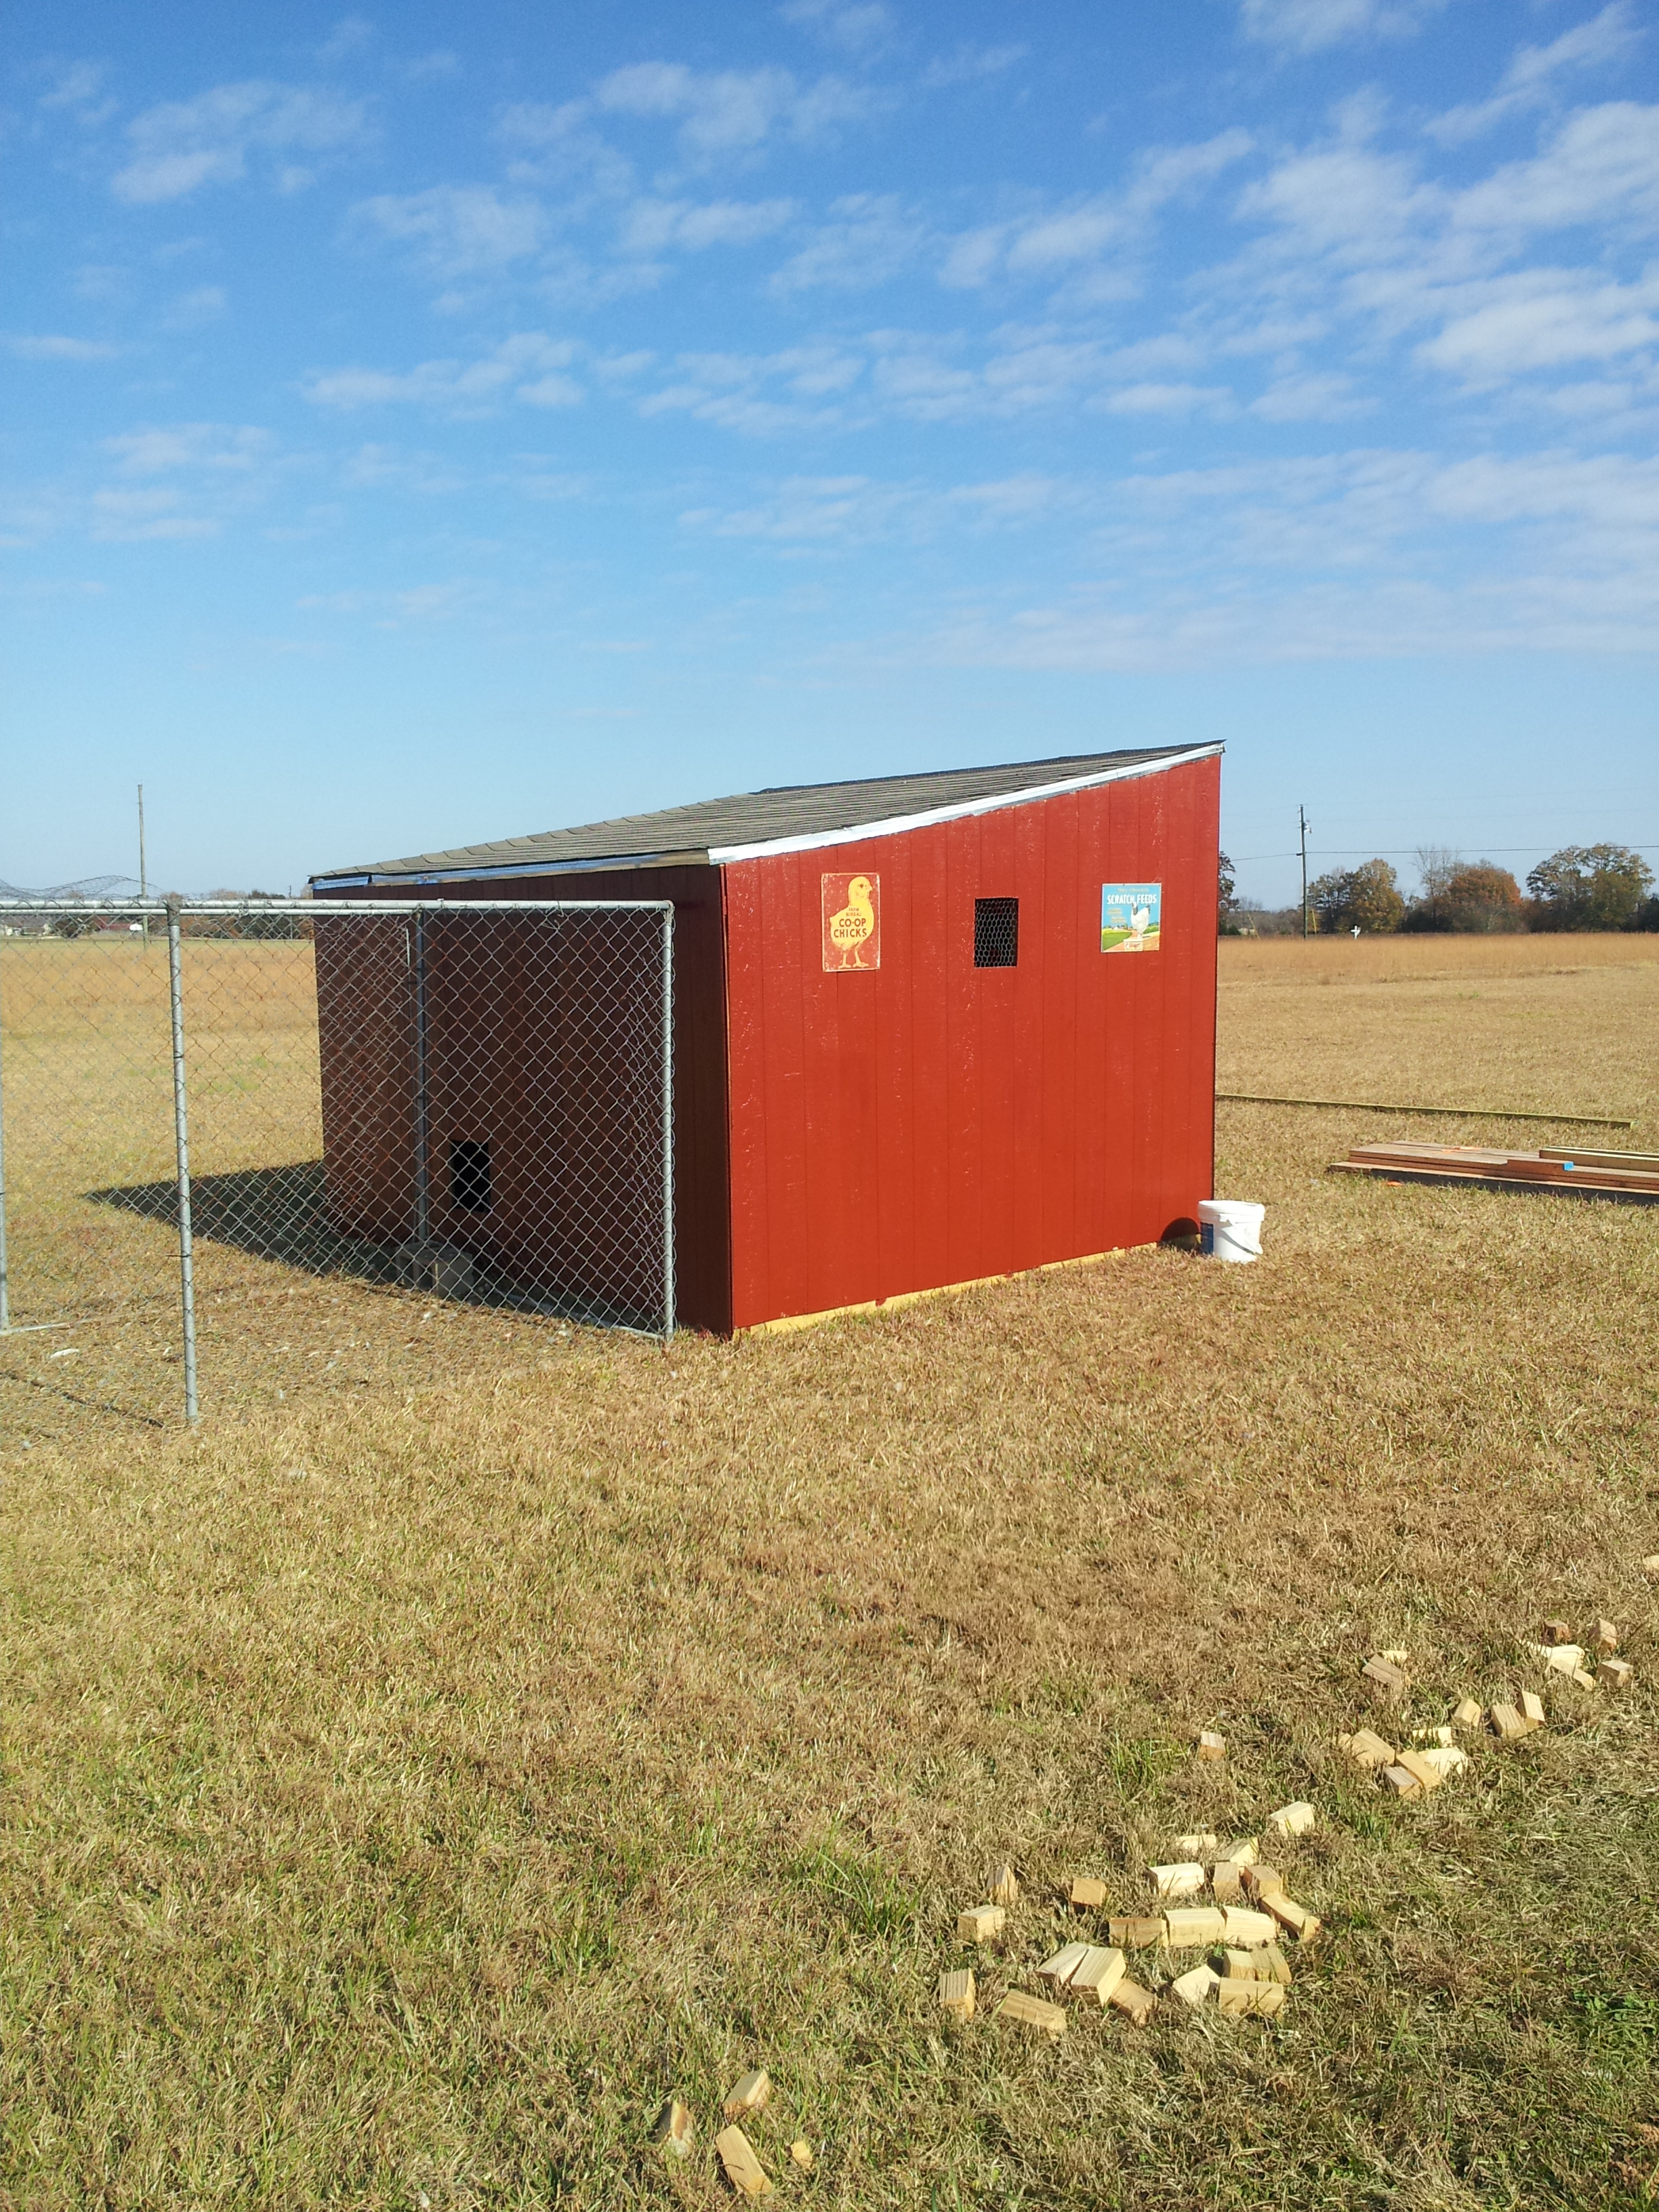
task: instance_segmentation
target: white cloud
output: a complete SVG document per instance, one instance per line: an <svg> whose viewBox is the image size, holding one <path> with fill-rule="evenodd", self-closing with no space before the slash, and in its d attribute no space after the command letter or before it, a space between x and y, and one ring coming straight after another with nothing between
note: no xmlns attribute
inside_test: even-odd
<svg viewBox="0 0 1659 2212"><path fill-rule="evenodd" d="M544 332L519 333L471 362L448 358L428 361L403 373L351 367L314 374L303 387L304 396L314 404L345 411L372 405L419 404L452 416L477 416L495 413L509 398L539 406L574 404L584 397L582 387L566 373L580 351L574 343L553 339Z"/></svg>
<svg viewBox="0 0 1659 2212"><path fill-rule="evenodd" d="M1570 70L1605 66L1628 52L1639 39L1626 0L1613 0L1595 16L1576 25L1547 46L1524 46L1515 54L1495 94L1486 100L1456 106L1433 120L1428 126L1431 135L1443 143L1458 143L1479 136L1507 116L1543 104L1554 95L1558 79Z"/></svg>
<svg viewBox="0 0 1659 2212"><path fill-rule="evenodd" d="M107 64L85 60L48 64L46 72L50 81L48 89L39 96L38 105L45 110L67 112L82 129L95 129L111 118L116 111L116 101L103 95L109 74Z"/></svg>
<svg viewBox="0 0 1659 2212"><path fill-rule="evenodd" d="M1264 420L1283 422L1312 421L1334 422L1370 410L1376 403L1357 392L1350 376L1336 372L1290 371L1275 378L1265 392L1250 404L1249 413Z"/></svg>
<svg viewBox="0 0 1659 2212"><path fill-rule="evenodd" d="M865 119L884 103L873 91L830 76L803 87L791 71L781 68L701 72L678 63L654 62L632 64L611 73L596 88L593 104L601 112L641 118L677 120L681 152L696 162L754 152L778 131L805 143L821 138L840 124Z"/></svg>
<svg viewBox="0 0 1659 2212"><path fill-rule="evenodd" d="M963 43L951 56L937 58L923 72L922 83L931 90L988 81L1004 73L1027 56L1030 49L1024 44L1007 44L993 46L978 46Z"/></svg>
<svg viewBox="0 0 1659 2212"><path fill-rule="evenodd" d="M1443 0L1243 0L1240 21L1247 36L1294 53L1310 54L1351 40L1410 35Z"/></svg>
<svg viewBox="0 0 1659 2212"><path fill-rule="evenodd" d="M228 298L224 289L216 284L196 287L175 299L162 319L166 328L179 331L195 329L222 319L228 310Z"/></svg>
<svg viewBox="0 0 1659 2212"><path fill-rule="evenodd" d="M698 252L717 245L744 246L773 234L792 220L796 211L795 203L786 198L757 202L720 201L704 204L647 199L635 203L623 221L620 241L625 252L653 255L676 249Z"/></svg>
<svg viewBox="0 0 1659 2212"><path fill-rule="evenodd" d="M772 289L783 293L817 289L857 289L885 283L913 263L930 238L927 227L894 196L857 193L832 202L828 221L819 225L807 245L775 272Z"/></svg>
<svg viewBox="0 0 1659 2212"><path fill-rule="evenodd" d="M885 44L894 29L893 16L882 0L787 0L779 11L781 19L792 25L811 30L829 45L853 53L861 53Z"/></svg>
<svg viewBox="0 0 1659 2212"><path fill-rule="evenodd" d="M276 441L269 431L254 427L197 422L146 428L104 440L102 449L114 459L123 476L148 477L191 471L243 475L267 466L275 457Z"/></svg>
<svg viewBox="0 0 1659 2212"><path fill-rule="evenodd" d="M365 105L323 90L251 80L216 88L190 100L161 104L143 112L127 127L133 158L112 180L116 196L133 204L158 204L182 198L207 184L237 181L246 175L249 155L256 149L319 153L337 150L362 141L368 129Z"/></svg>
<svg viewBox="0 0 1659 2212"><path fill-rule="evenodd" d="M451 277L495 271L537 252L545 230L541 205L528 198L505 201L491 185L446 184L407 195L377 195L359 203L352 211L354 222L391 239L414 246L423 264L440 275Z"/></svg>
<svg viewBox="0 0 1659 2212"><path fill-rule="evenodd" d="M1659 270L1633 285L1601 280L1589 272L1537 267L1461 289L1459 309L1448 314L1438 334L1416 349L1419 360L1478 383L1495 382L1516 374L1585 360L1608 360L1659 343Z"/></svg>
<svg viewBox="0 0 1659 2212"><path fill-rule="evenodd" d="M443 623L477 605L487 595L483 588L470 579L392 590L349 590L327 594L307 594L295 602L300 611L374 617L375 627L390 629Z"/></svg>
<svg viewBox="0 0 1659 2212"><path fill-rule="evenodd" d="M1162 415L1189 416L1197 412L1213 414L1229 410L1232 395L1227 386L1200 386L1188 383L1146 383L1124 387L1104 395L1096 403L1108 412L1124 415Z"/></svg>
<svg viewBox="0 0 1659 2212"><path fill-rule="evenodd" d="M1505 165L1457 197L1453 218L1462 228L1515 233L1626 220L1650 227L1659 219L1659 106L1620 101L1580 110L1571 115L1537 157Z"/></svg>
<svg viewBox="0 0 1659 2212"><path fill-rule="evenodd" d="M5 350L17 359L39 362L58 362L84 363L108 360L115 357L119 349L111 343L59 335L13 335L0 341Z"/></svg>

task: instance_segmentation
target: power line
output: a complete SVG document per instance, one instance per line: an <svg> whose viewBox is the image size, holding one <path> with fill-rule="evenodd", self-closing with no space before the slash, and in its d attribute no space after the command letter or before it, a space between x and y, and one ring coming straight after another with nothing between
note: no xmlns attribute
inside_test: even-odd
<svg viewBox="0 0 1659 2212"><path fill-rule="evenodd" d="M1414 847L1408 848L1379 848L1372 847L1352 848L1308 848L1309 858L1339 857L1414 858L1425 847ZM1230 855L1235 866L1251 865L1261 861L1300 858L1297 848L1289 851L1255 855ZM1544 849L1539 840L1527 845L1506 848L1492 846L1484 848L1483 857L1494 854L1524 854ZM1641 854L1659 852L1659 841L1630 845L1626 848Z"/></svg>

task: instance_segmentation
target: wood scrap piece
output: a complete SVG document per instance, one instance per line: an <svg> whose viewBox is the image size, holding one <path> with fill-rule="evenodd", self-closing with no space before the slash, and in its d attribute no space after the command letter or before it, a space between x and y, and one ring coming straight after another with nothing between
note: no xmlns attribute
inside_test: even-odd
<svg viewBox="0 0 1659 2212"><path fill-rule="evenodd" d="M1243 1869L1255 1864L1260 1856L1255 1838L1237 1838L1231 1843L1221 1856Z"/></svg>
<svg viewBox="0 0 1659 2212"><path fill-rule="evenodd" d="M1159 1899L1174 1899L1200 1894L1205 1885L1205 1870L1202 1864L1190 1862L1152 1866L1148 1871Z"/></svg>
<svg viewBox="0 0 1659 2212"><path fill-rule="evenodd" d="M1539 1655L1547 1670L1570 1676L1583 1667L1586 1654L1584 1647L1576 1643L1564 1641L1558 1644L1537 1646Z"/></svg>
<svg viewBox="0 0 1659 2212"><path fill-rule="evenodd" d="M1195 1755L1200 1760L1212 1761L1222 1759L1225 1756L1226 1744L1224 1737L1214 1731L1202 1731L1198 1735L1195 1746Z"/></svg>
<svg viewBox="0 0 1659 2212"><path fill-rule="evenodd" d="M805 2138L798 2138L790 2145L790 2155L797 2167L803 2171L811 2172L814 2163L814 2154L810 2142Z"/></svg>
<svg viewBox="0 0 1659 2212"><path fill-rule="evenodd" d="M1443 1782L1469 1763L1468 1753L1455 1746L1429 1747L1418 1755L1422 1762L1434 1770Z"/></svg>
<svg viewBox="0 0 1659 2212"><path fill-rule="evenodd" d="M1270 1864L1263 1863L1245 1868L1243 1875L1244 1884L1250 1893L1263 1902L1273 1893L1282 1890L1284 1887L1283 1878L1278 1869Z"/></svg>
<svg viewBox="0 0 1659 2212"><path fill-rule="evenodd" d="M1125 1978L1119 1981L1109 1995L1107 2003L1121 2014L1136 2027L1146 2027L1154 2014L1156 2001L1152 1993L1132 1980Z"/></svg>
<svg viewBox="0 0 1659 2212"><path fill-rule="evenodd" d="M1497 1701L1490 1709L1491 1723L1495 1732L1504 1741L1514 1741L1529 1733L1529 1724L1514 1705L1505 1701Z"/></svg>
<svg viewBox="0 0 1659 2212"><path fill-rule="evenodd" d="M1170 1994L1194 2009L1202 2009L1220 1984L1220 1978L1208 1965L1201 1965L1189 1970L1170 1984Z"/></svg>
<svg viewBox="0 0 1659 2212"><path fill-rule="evenodd" d="M1385 1786L1401 1799L1408 1802L1422 1797L1425 1793L1425 1785L1419 1777L1402 1765L1397 1763L1382 1769L1381 1778Z"/></svg>
<svg viewBox="0 0 1659 2212"><path fill-rule="evenodd" d="M1596 1671L1596 1680L1611 1691L1618 1692L1626 1688L1633 1678L1634 1669L1631 1662L1620 1657L1611 1656L1602 1659Z"/></svg>
<svg viewBox="0 0 1659 2212"><path fill-rule="evenodd" d="M1221 1942L1226 1930L1226 1914L1222 1909L1212 1907L1171 1907L1164 1914L1164 1942L1170 1949L1196 1948Z"/></svg>
<svg viewBox="0 0 1659 2212"><path fill-rule="evenodd" d="M1547 1717L1542 1701L1534 1692L1522 1690L1520 1698L1521 1715L1529 1729L1544 1726Z"/></svg>
<svg viewBox="0 0 1659 2212"><path fill-rule="evenodd" d="M990 1902L1006 1908L1013 1906L1018 1900L1019 1885L1012 1863L1003 1863L993 1869L988 1893Z"/></svg>
<svg viewBox="0 0 1659 2212"><path fill-rule="evenodd" d="M1070 1903L1074 1909L1097 1909L1106 1903L1107 1887L1103 1881L1085 1877L1075 1877L1071 1882L1068 1893Z"/></svg>
<svg viewBox="0 0 1659 2212"><path fill-rule="evenodd" d="M1401 1769L1413 1777L1426 1792L1440 1788L1444 1778L1429 1761L1425 1753L1413 1747L1407 1747L1401 1752L1396 1765Z"/></svg>
<svg viewBox="0 0 1659 2212"><path fill-rule="evenodd" d="M728 2094L724 2103L724 2115L728 2119L735 2119L763 2109L770 2098L773 2085L765 2069L756 2069L745 2074Z"/></svg>
<svg viewBox="0 0 1659 2212"><path fill-rule="evenodd" d="M1352 1734L1339 1737L1339 1747L1353 1763L1363 1770L1376 1772L1394 1763L1395 1755L1393 1747L1382 1737L1368 1729L1361 1729Z"/></svg>
<svg viewBox="0 0 1659 2212"><path fill-rule="evenodd" d="M1276 1923L1269 1912L1228 1907L1224 1913L1223 1941L1228 1945L1245 1948L1267 1946L1275 1941Z"/></svg>
<svg viewBox="0 0 1659 2212"><path fill-rule="evenodd" d="M1125 1948L1142 1948L1160 1943L1163 1938L1164 1926L1162 1917L1145 1915L1111 1918L1108 1923L1108 1936L1111 1945Z"/></svg>
<svg viewBox="0 0 1659 2212"><path fill-rule="evenodd" d="M1409 1688L1409 1679L1401 1667L1382 1655L1376 1655L1366 1662L1360 1672L1379 1702L1396 1705L1403 1702Z"/></svg>
<svg viewBox="0 0 1659 2212"><path fill-rule="evenodd" d="M1273 1892L1265 1901L1269 1911L1283 1928L1296 1935L1302 1943L1310 1943L1321 1930L1322 1923L1317 1916L1281 1891Z"/></svg>
<svg viewBox="0 0 1659 2212"><path fill-rule="evenodd" d="M690 2109L678 2099L670 2098L659 2114L653 2132L653 2142L666 2154L682 2159L690 2155L695 2143L695 2124Z"/></svg>
<svg viewBox="0 0 1659 2212"><path fill-rule="evenodd" d="M1075 1970L1082 1964L1092 1947L1086 1942L1074 1942L1064 1946L1036 1968L1037 1978L1056 1990L1065 1988Z"/></svg>
<svg viewBox="0 0 1659 2212"><path fill-rule="evenodd" d="M1219 1850L1219 1839L1213 1832L1198 1832L1175 1838L1173 1847L1179 1860L1184 1862L1200 1862L1213 1859Z"/></svg>
<svg viewBox="0 0 1659 2212"><path fill-rule="evenodd" d="M1211 1892L1218 1904L1224 1905L1234 1902L1243 1895L1243 1870L1236 1863L1230 1861L1218 1861L1211 1869Z"/></svg>
<svg viewBox="0 0 1659 2212"><path fill-rule="evenodd" d="M1552 1645L1564 1644L1569 1641L1572 1634L1571 1624L1564 1619L1553 1619L1543 1623L1543 1634L1546 1643Z"/></svg>
<svg viewBox="0 0 1659 2212"><path fill-rule="evenodd" d="M738 2193L754 2199L773 2192L773 2185L741 2129L732 2124L715 2136L715 2146L729 2183Z"/></svg>
<svg viewBox="0 0 1659 2212"><path fill-rule="evenodd" d="M1595 1690L1599 1686L1595 1677L1586 1669L1581 1668L1575 1672L1571 1678L1576 1686L1583 1689Z"/></svg>
<svg viewBox="0 0 1659 2212"><path fill-rule="evenodd" d="M1454 1732L1449 1724L1437 1724L1413 1729L1412 1735L1413 1745L1422 1748L1449 1747L1454 1743Z"/></svg>
<svg viewBox="0 0 1659 2212"><path fill-rule="evenodd" d="M1265 1954L1265 1948L1261 1949L1228 1948L1224 1952L1224 1969L1223 1978L1251 1982L1265 1978L1259 1963Z"/></svg>
<svg viewBox="0 0 1659 2212"><path fill-rule="evenodd" d="M1271 1982L1240 1980L1227 1977L1216 1984L1215 1995L1218 2010L1225 2015L1272 2017L1283 2008L1288 1993L1283 1986Z"/></svg>
<svg viewBox="0 0 1659 2212"><path fill-rule="evenodd" d="M1067 1985L1071 1993L1083 2001L1092 1996L1103 2007L1108 2002L1114 1990L1123 1978L1127 1970L1127 1962L1122 1949L1090 1945L1087 1956L1074 1971Z"/></svg>
<svg viewBox="0 0 1659 2212"><path fill-rule="evenodd" d="M1056 2041L1065 2033L1067 2015L1062 2007L1024 1992L1013 1991L1005 1996L994 2016L1028 2027Z"/></svg>
<svg viewBox="0 0 1659 2212"><path fill-rule="evenodd" d="M1279 1808L1268 1816L1268 1826L1279 1839L1289 1839L1310 1833L1316 1824L1316 1813L1313 1805L1304 1801L1297 1801Z"/></svg>
<svg viewBox="0 0 1659 2212"><path fill-rule="evenodd" d="M1460 1700L1452 1715L1452 1720L1457 1725L1467 1728L1476 1728L1480 1725L1483 1717L1483 1710L1476 1700L1466 1695Z"/></svg>
<svg viewBox="0 0 1659 2212"><path fill-rule="evenodd" d="M1006 1913L1002 1906L988 1903L971 1907L958 1914L956 1931L960 1941L978 1944L988 1942L1002 1934L1006 1925Z"/></svg>
<svg viewBox="0 0 1659 2212"><path fill-rule="evenodd" d="M1659 1574L1659 1553L1643 1556L1640 1565L1644 1571L1651 1574Z"/></svg>
<svg viewBox="0 0 1659 2212"><path fill-rule="evenodd" d="M1286 1987L1290 1986L1291 1980L1290 1966L1279 1945L1269 1946L1260 1955L1262 1969L1270 1979Z"/></svg>
<svg viewBox="0 0 1659 2212"><path fill-rule="evenodd" d="M942 1972L939 1980L938 2000L940 2009L962 2021L970 2020L974 2015L976 1994L975 1975L970 1968L963 1968Z"/></svg>
<svg viewBox="0 0 1659 2212"><path fill-rule="evenodd" d="M1401 1647L1392 1647L1385 1649L1381 1656L1387 1661L1402 1669L1407 1667L1410 1659L1407 1649Z"/></svg>

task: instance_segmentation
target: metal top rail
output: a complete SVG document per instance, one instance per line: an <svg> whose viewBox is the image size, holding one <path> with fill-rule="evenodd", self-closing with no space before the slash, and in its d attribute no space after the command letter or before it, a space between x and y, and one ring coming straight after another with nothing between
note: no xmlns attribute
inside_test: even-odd
<svg viewBox="0 0 1659 2212"><path fill-rule="evenodd" d="M672 900L655 900L382 899L314 900L307 898L244 900L127 898L0 900L0 915L152 915L163 921L171 914L247 917L278 915L299 919L348 915L409 916L411 913L517 912L527 913L617 911L672 912Z"/></svg>

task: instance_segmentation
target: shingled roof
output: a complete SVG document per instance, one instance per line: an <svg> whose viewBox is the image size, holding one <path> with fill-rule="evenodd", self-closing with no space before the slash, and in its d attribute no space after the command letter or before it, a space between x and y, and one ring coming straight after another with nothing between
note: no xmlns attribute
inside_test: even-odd
<svg viewBox="0 0 1659 2212"><path fill-rule="evenodd" d="M603 867L724 862L884 835L1152 772L1220 752L1219 744L1127 750L825 784L775 787L590 824L318 873L310 880L316 893L368 884L547 874Z"/></svg>

